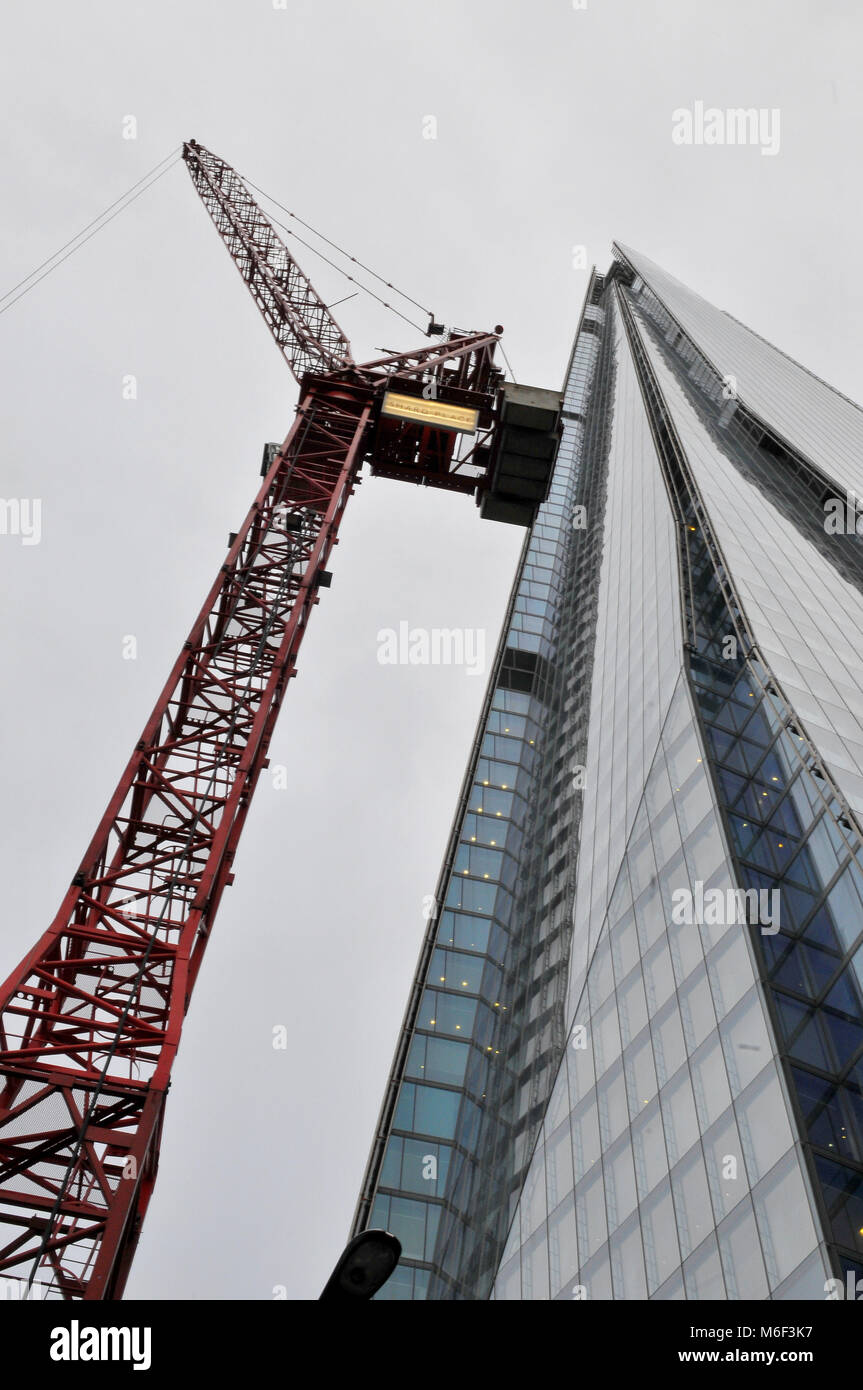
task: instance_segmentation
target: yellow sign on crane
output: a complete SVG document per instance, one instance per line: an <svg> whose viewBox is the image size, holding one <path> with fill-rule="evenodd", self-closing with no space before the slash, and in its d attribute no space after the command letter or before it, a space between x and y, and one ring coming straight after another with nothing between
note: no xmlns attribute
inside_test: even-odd
<svg viewBox="0 0 863 1390"><path fill-rule="evenodd" d="M388 391L384 394L381 410L382 415L408 420L438 428L470 434L476 433L478 422L478 413L477 409L450 404L443 401Z"/></svg>

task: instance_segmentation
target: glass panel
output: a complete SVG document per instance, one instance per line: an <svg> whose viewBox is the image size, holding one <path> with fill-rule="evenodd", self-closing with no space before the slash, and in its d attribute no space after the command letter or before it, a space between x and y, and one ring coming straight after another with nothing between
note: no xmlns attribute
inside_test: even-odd
<svg viewBox="0 0 863 1390"><path fill-rule="evenodd" d="M692 1057L690 1066L697 1110L702 1129L708 1128L731 1104L731 1096L722 1048L718 1037L714 1033Z"/></svg>
<svg viewBox="0 0 863 1390"><path fill-rule="evenodd" d="M688 1299L696 1301L720 1300L726 1298L726 1294L716 1237L713 1233L685 1263L683 1267L685 1285Z"/></svg>
<svg viewBox="0 0 863 1390"><path fill-rule="evenodd" d="M762 1005L757 992L757 986L753 987L744 998L721 1023L720 1030L728 1075L733 1095L737 1096L759 1072L772 1055L773 1051L768 1034Z"/></svg>
<svg viewBox="0 0 863 1390"><path fill-rule="evenodd" d="M713 1218L705 1169L700 1147L696 1147L671 1173L671 1182L677 1221L681 1252L685 1258L698 1247L712 1229Z"/></svg>
<svg viewBox="0 0 863 1390"><path fill-rule="evenodd" d="M589 1259L607 1238L607 1229L602 1164L597 1164L593 1170L585 1177L576 1189L576 1224L578 1239L580 1265L584 1266Z"/></svg>
<svg viewBox="0 0 863 1390"><path fill-rule="evenodd" d="M660 1098L669 1160L673 1164L686 1153L697 1140L699 1131L694 1097L688 1071L684 1069L660 1092Z"/></svg>
<svg viewBox="0 0 863 1390"><path fill-rule="evenodd" d="M768 1297L768 1282L751 1201L748 1197L718 1228L719 1247L729 1299L736 1300L761 1300Z"/></svg>
<svg viewBox="0 0 863 1390"><path fill-rule="evenodd" d="M592 1093L574 1110L572 1118L572 1132L574 1176L577 1181L594 1166L600 1155L600 1134L598 1105L595 1097Z"/></svg>
<svg viewBox="0 0 863 1390"><path fill-rule="evenodd" d="M555 1298L561 1290L575 1280L578 1270L578 1254L575 1219L575 1196L570 1192L550 1216L548 1222L550 1277L551 1296Z"/></svg>
<svg viewBox="0 0 863 1390"><path fill-rule="evenodd" d="M571 1131L568 1118L545 1143L546 1173L549 1206L553 1209L574 1186Z"/></svg>
<svg viewBox="0 0 863 1390"><path fill-rule="evenodd" d="M789 1276L818 1243L804 1183L795 1154L790 1153L753 1190L753 1202L771 1288L775 1287ZM789 1213L794 1213L794 1220L789 1220Z"/></svg>
<svg viewBox="0 0 863 1390"><path fill-rule="evenodd" d="M705 1134L702 1142L711 1196L717 1222L731 1212L748 1190L747 1176L741 1142L733 1112L729 1109Z"/></svg>
<svg viewBox="0 0 863 1390"><path fill-rule="evenodd" d="M685 1059L686 1051L681 1020L676 1000L673 998L652 1021L651 1027L658 1084L662 1087L675 1074Z"/></svg>
<svg viewBox="0 0 863 1390"><path fill-rule="evenodd" d="M647 1288L640 1227L636 1215L621 1228L608 1240L614 1299L644 1300L647 1295Z"/></svg>
<svg viewBox="0 0 863 1390"><path fill-rule="evenodd" d="M625 1133L617 1144L604 1155L603 1162L609 1233L615 1230L632 1212L636 1204L636 1188L632 1149L629 1134Z"/></svg>
<svg viewBox="0 0 863 1390"><path fill-rule="evenodd" d="M522 1248L522 1300L547 1300L549 1295L548 1243L546 1231L542 1227Z"/></svg>
<svg viewBox="0 0 863 1390"><path fill-rule="evenodd" d="M668 1279L680 1261L680 1256L675 1215L669 1179L665 1179L662 1183L641 1207L643 1243L649 1296L655 1293Z"/></svg>
<svg viewBox="0 0 863 1390"><path fill-rule="evenodd" d="M735 1103L741 1141L750 1182L754 1183L767 1173L792 1144L792 1133L778 1075L772 1064L747 1088Z"/></svg>

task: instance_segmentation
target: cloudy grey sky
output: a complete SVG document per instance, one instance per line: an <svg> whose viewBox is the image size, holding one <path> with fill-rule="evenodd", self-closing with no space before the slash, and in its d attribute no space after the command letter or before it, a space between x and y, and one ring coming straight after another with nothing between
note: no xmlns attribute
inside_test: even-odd
<svg viewBox="0 0 863 1390"><path fill-rule="evenodd" d="M1 295L185 139L193 136L451 324L506 327L505 348L520 381L559 386L587 279L574 247L604 268L613 237L637 248L858 401L861 397L860 160L863 96L859 82L863 14L855 0L589 0L582 10L568 0L285 0L86 0L6 6L2 47L4 217L0 229ZM379 666L376 633L397 625L482 628L495 643L523 533L481 520L470 501L367 478L353 502L270 752L289 771L288 791L262 780L186 1023L169 1099L159 1178L127 1292L129 1298L268 1299L278 1284L293 1298L316 1297L346 1238L423 930L422 898L433 889L485 681L453 668ZM0 976L6 975L49 923L256 486L262 442L287 434L297 390L180 165L0 318L0 495L42 499L41 544L0 536L2 687L0 814L3 892ZM671 113L695 104L780 110L780 151L673 143ZM360 358L421 341L415 330L359 296L337 310ZM297 255L329 301L352 289L301 247ZM288 1050L272 1050L272 1029L287 1026ZM136 375L138 399L123 400L125 375ZM137 637L138 660L123 660L125 636ZM137 139L122 138L126 117L136 118Z"/></svg>

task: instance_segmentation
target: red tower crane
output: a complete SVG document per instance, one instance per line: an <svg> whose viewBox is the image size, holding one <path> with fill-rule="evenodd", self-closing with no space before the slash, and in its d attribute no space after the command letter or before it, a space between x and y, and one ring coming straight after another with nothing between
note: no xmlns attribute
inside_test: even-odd
<svg viewBox="0 0 863 1390"><path fill-rule="evenodd" d="M559 399L554 393L506 384L493 358L500 333L453 332L442 342L357 365L344 333L233 169L192 140L182 153L193 182L301 388L296 417L283 445L265 448L262 484L222 563L52 924L0 988L0 1277L43 1297L92 1300L121 1298L155 1179L167 1092L184 1019L249 807L319 588L329 584L327 562L364 462L377 475L473 494L485 516L528 524L546 493L559 437Z"/></svg>

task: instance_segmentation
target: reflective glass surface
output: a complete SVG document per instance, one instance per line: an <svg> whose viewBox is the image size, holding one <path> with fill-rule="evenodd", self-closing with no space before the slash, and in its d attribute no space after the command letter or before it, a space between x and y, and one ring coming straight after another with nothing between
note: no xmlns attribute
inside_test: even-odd
<svg viewBox="0 0 863 1390"><path fill-rule="evenodd" d="M863 537L824 529L824 486L863 488L863 413L849 401L636 253L621 248L607 277L593 273L564 387L564 437L551 493L525 545L460 804L355 1223L388 1226L405 1244L403 1264L379 1297L398 1299L823 1299L826 1279L863 1265L863 991Z"/></svg>

